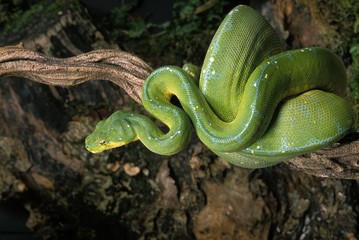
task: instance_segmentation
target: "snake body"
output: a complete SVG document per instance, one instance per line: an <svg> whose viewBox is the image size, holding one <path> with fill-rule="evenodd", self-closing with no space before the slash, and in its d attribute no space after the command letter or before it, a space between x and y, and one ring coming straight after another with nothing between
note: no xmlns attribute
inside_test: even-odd
<svg viewBox="0 0 359 240"><path fill-rule="evenodd" d="M153 116L168 126L169 131L165 133L158 128L151 119L143 115L122 111L115 112L107 119L97 124L95 131L86 138L86 148L94 153L120 146L139 139L147 148L156 153L164 155L172 155L183 149L189 142L193 126L200 140L210 149L222 158L236 165L247 168L267 167L302 154L319 149L338 140L350 131L356 120L354 112L350 104L343 98L346 90L346 72L342 61L326 48L309 48L285 51L278 36L265 18L248 6L240 5L233 9L222 22L210 45L201 71L188 64L181 68L174 66L166 66L157 69L147 78L143 87L142 100L145 109ZM181 108L173 105L170 101L173 96L177 97L181 104Z"/></svg>

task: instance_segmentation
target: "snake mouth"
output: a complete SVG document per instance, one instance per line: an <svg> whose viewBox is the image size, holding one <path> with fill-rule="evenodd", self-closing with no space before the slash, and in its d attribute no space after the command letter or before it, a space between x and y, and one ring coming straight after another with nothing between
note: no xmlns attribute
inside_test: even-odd
<svg viewBox="0 0 359 240"><path fill-rule="evenodd" d="M86 150L94 154L103 152L105 149L98 148L100 147L98 145L86 143L85 146Z"/></svg>
<svg viewBox="0 0 359 240"><path fill-rule="evenodd" d="M120 147L127 144L127 142L121 141L113 141L101 139L97 139L95 140L91 138L91 135L87 137L85 141L85 147L89 152L94 153L94 154L103 152L103 151L115 148Z"/></svg>
<svg viewBox="0 0 359 240"><path fill-rule="evenodd" d="M85 146L88 151L94 154L100 153L103 151L97 150L92 149L87 146Z"/></svg>

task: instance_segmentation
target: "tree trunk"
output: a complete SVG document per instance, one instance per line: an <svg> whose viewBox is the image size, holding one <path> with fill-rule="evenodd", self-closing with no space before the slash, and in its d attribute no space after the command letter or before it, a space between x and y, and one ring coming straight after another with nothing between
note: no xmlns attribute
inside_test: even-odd
<svg viewBox="0 0 359 240"><path fill-rule="evenodd" d="M117 109L125 109L143 113L142 108L117 86L107 81L93 81L69 88L63 88L44 85L20 78L2 77L0 84L0 120L1 124L0 145L0 201L18 199L30 213L27 225L40 239L272 239L356 239L358 232L358 185L356 181L317 177L295 170L287 165L298 168L303 161L296 160L265 169L249 170L235 167L219 159L194 137L187 148L178 154L168 157L160 156L150 152L139 141L98 155L90 154L84 147L84 138L93 130L96 123ZM55 13L34 26L30 24L32 29L42 29L34 32L30 30L3 43L7 45L23 42L25 48L35 50L54 57L68 57L96 49L111 48L120 49L116 44L108 43L94 25L85 11L78 6L69 6L61 15ZM322 45L324 41L315 26L314 18L305 18L301 16L313 16L310 1L278 1L266 3L265 9L272 13L283 33L288 33L287 42L296 47L304 47L314 43ZM330 175L334 171L341 172L336 167L313 169L309 163L300 169L321 176L339 176L344 177L349 175ZM357 178L357 162L354 157L350 162L353 167L350 177ZM310 34L299 27L298 19L308 21L306 26L310 26ZM299 37L293 37L294 31Z"/></svg>

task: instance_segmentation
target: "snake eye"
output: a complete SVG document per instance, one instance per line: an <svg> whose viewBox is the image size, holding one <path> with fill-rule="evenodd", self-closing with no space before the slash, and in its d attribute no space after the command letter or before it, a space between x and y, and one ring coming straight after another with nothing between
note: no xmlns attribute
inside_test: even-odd
<svg viewBox="0 0 359 240"><path fill-rule="evenodd" d="M106 145L107 142L104 140L102 140L98 143L101 145Z"/></svg>

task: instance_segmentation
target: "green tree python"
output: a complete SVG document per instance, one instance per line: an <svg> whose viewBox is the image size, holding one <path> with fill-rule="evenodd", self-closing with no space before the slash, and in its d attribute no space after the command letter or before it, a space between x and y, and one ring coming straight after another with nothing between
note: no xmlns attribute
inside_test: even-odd
<svg viewBox="0 0 359 240"><path fill-rule="evenodd" d="M281 40L265 18L253 9L247 6L240 5L233 9L222 22L210 45L201 70L189 64L181 68L174 66L163 66L151 73L144 83L142 95L143 106L152 116L167 125L169 131L163 132L149 117L121 110L114 113L107 119L99 122L94 132L86 138L86 147L90 152L97 153L139 140L150 150L158 154L171 155L181 151L189 142L193 128L201 141L211 150L222 158L235 165L246 168L256 168L272 166L284 160L328 146L341 138L351 130L356 120L355 114L352 107L344 98L346 90L346 70L341 60L328 49L316 47L285 51ZM170 101L174 95L179 100L181 107L173 105Z"/></svg>

